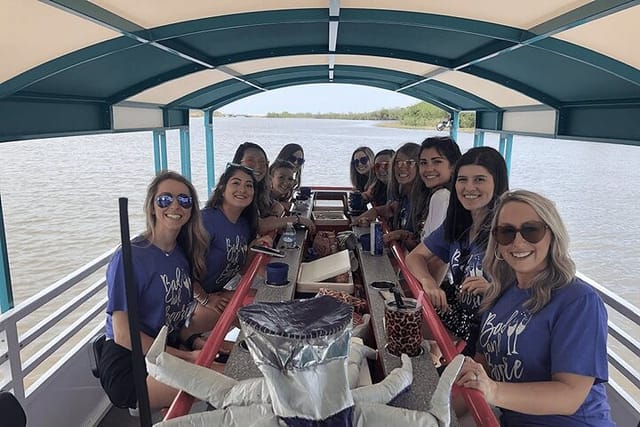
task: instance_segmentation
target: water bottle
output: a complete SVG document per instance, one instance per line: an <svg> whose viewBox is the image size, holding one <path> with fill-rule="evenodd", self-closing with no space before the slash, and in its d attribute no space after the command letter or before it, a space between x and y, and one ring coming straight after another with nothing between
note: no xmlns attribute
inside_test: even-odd
<svg viewBox="0 0 640 427"><path fill-rule="evenodd" d="M296 233L292 223L287 223L285 230L282 235L281 238L284 248L288 249L295 248L296 242Z"/></svg>

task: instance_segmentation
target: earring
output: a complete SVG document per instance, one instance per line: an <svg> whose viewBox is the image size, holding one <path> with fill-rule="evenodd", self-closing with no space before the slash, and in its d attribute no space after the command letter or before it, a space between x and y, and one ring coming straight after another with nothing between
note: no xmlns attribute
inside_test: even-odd
<svg viewBox="0 0 640 427"><path fill-rule="evenodd" d="M504 261L504 258L501 257L497 249L497 247L494 251L494 255L496 259L500 261Z"/></svg>

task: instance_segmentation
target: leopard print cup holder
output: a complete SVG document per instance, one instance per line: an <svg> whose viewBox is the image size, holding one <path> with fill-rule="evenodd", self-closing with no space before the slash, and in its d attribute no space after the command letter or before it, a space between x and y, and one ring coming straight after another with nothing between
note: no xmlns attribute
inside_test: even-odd
<svg viewBox="0 0 640 427"><path fill-rule="evenodd" d="M421 345L422 341L421 329L422 321L421 307L417 305L417 301L412 298L403 298L404 307L398 308L396 301L393 300L385 302L385 329L387 341L385 348L391 354L399 357L403 352L412 357L420 356L424 350Z"/></svg>

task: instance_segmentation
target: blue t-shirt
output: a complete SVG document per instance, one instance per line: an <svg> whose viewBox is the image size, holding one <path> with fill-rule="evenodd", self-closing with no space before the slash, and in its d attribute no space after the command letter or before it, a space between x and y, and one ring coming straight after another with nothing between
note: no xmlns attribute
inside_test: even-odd
<svg viewBox="0 0 640 427"><path fill-rule="evenodd" d="M170 332L179 330L190 313L190 305L193 300L190 272L190 264L180 246L176 246L172 252L166 253L147 240L143 240L132 244L131 248L134 279L137 290L137 298L139 325L141 331L151 337L156 337L162 326L167 325ZM107 268L106 276L108 295L107 309L106 332L107 337L114 339L112 320L112 313L116 311L127 311L126 292L124 277L124 269L122 255L122 249L118 249L115 253Z"/></svg>
<svg viewBox="0 0 640 427"><path fill-rule="evenodd" d="M604 384L608 379L607 348L607 312L601 299L591 287L576 277L570 284L552 292L551 300L543 309L532 315L522 304L531 297L531 289L519 289L514 283L482 317L480 336L477 347L489 365L489 376L496 381L519 382L551 381L553 373L567 373L595 377L594 383L584 402L575 414L568 416L557 415L551 416L528 415L503 409L503 417L508 426L556 426L560 427L589 426L614 426L611 417Z"/></svg>
<svg viewBox="0 0 640 427"><path fill-rule="evenodd" d="M467 341L471 352L474 343L468 340L475 340L479 321L477 314L483 295L476 295L460 291L466 277L477 277L484 276L482 265L485 249L474 242L468 244L464 241L458 241L448 242L445 238L444 225L441 225L423 240L424 245L436 256L449 265L449 279L443 282L442 287L446 294L449 311L445 312L438 311L439 316L446 328L458 337Z"/></svg>
<svg viewBox="0 0 640 427"><path fill-rule="evenodd" d="M202 222L210 236L210 242L206 259L207 274L202 284L203 289L209 293L222 290L226 283L238 273L244 267L249 242L252 241L250 226L246 218L241 216L235 224L228 220L222 211L216 208L206 208L202 210Z"/></svg>

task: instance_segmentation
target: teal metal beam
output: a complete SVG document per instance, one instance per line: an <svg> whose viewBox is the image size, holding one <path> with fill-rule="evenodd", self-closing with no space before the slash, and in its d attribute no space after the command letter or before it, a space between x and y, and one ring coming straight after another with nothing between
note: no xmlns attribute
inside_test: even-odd
<svg viewBox="0 0 640 427"><path fill-rule="evenodd" d="M166 132L163 130L153 130L154 160L155 169L156 175L159 171L167 169L167 157L166 136Z"/></svg>
<svg viewBox="0 0 640 427"><path fill-rule="evenodd" d="M213 191L215 184L215 174L214 151L213 124L213 110L209 109L204 111L204 122L205 144L207 179L208 186L206 191L209 197Z"/></svg>
<svg viewBox="0 0 640 427"><path fill-rule="evenodd" d="M4 313L14 307L14 303L11 283L10 270L4 225L1 196L0 197L0 312Z"/></svg>
<svg viewBox="0 0 640 427"><path fill-rule="evenodd" d="M511 158L513 139L513 134L500 134L499 143L499 151L503 156L505 158L505 162L507 167L507 174L510 175L510 170Z"/></svg>
<svg viewBox="0 0 640 427"><path fill-rule="evenodd" d="M115 31L142 44L147 44L176 56L204 67L212 69L216 66L207 58L193 53L170 47L157 41L153 33L145 28L112 12L88 1L66 0L39 0L42 2L59 8L72 14L101 25L113 31Z"/></svg>
<svg viewBox="0 0 640 427"><path fill-rule="evenodd" d="M181 127L179 131L180 133L180 148L181 168L181 172L184 177L191 181L191 165L190 146L190 142L189 127Z"/></svg>
<svg viewBox="0 0 640 427"><path fill-rule="evenodd" d="M459 119L459 112L454 110L451 114L450 136L453 140L457 142L458 141Z"/></svg>

